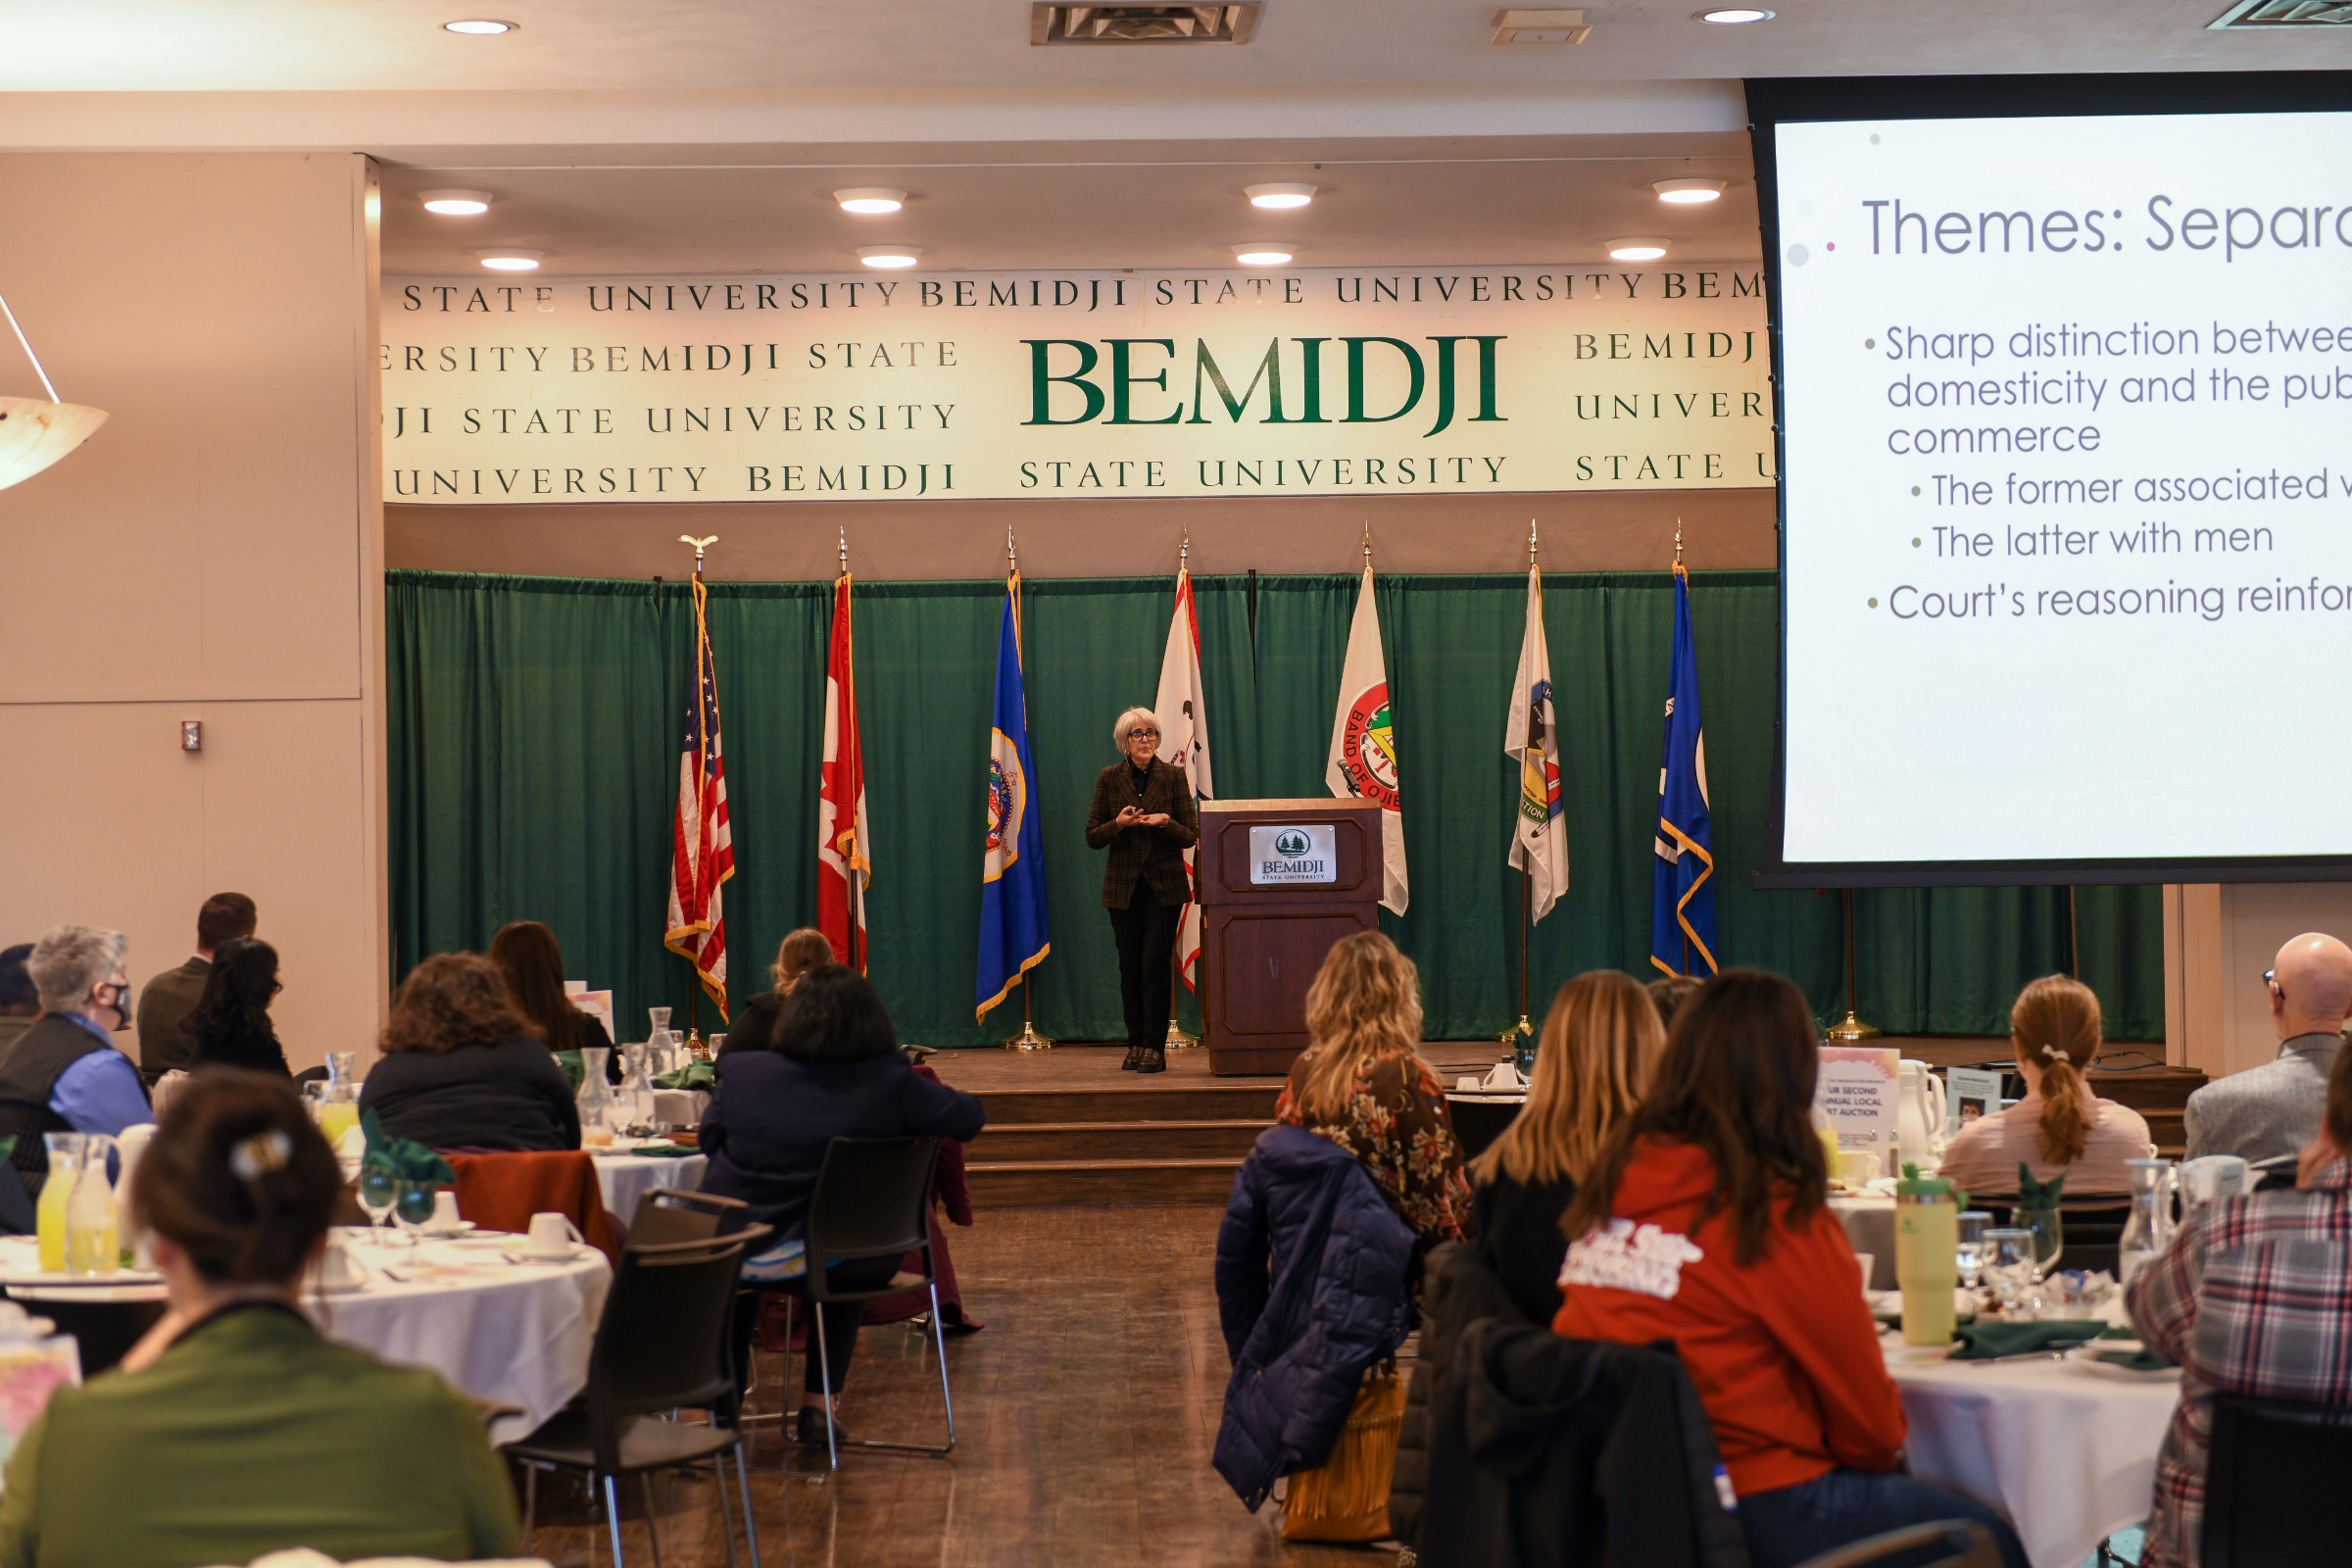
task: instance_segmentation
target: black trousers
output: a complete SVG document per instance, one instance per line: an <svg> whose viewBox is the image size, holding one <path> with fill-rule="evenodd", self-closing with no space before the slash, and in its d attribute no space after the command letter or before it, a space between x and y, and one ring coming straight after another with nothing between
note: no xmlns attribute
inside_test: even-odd
<svg viewBox="0 0 2352 1568"><path fill-rule="evenodd" d="M808 1325L803 1389L809 1395L842 1392L864 1312L864 1301L816 1303L804 1298L793 1300L794 1321ZM738 1298L732 1331L738 1389L748 1385L751 1352L759 1311L759 1292L746 1292ZM836 1287L844 1289L868 1289L886 1285L898 1270L899 1257L847 1261L830 1271ZM816 1329L811 1321L812 1313L822 1313L827 1362L831 1372L831 1390L823 1388Z"/></svg>
<svg viewBox="0 0 2352 1568"><path fill-rule="evenodd" d="M1171 1008L1171 969L1181 906L1164 903L1146 879L1140 878L1128 908L1108 910L1117 943L1128 1046L1164 1047Z"/></svg>

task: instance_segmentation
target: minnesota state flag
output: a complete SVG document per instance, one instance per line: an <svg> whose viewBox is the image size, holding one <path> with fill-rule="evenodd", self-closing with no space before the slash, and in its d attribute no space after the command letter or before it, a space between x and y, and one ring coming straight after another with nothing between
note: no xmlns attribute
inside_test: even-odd
<svg viewBox="0 0 2352 1568"><path fill-rule="evenodd" d="M1651 961L1661 972L1705 977L1718 972L1712 877L1715 868L1705 769L1699 693L1690 621L1687 573L1679 563L1674 567L1675 612L1655 849Z"/></svg>
<svg viewBox="0 0 2352 1568"><path fill-rule="evenodd" d="M1017 569L1008 574L996 675L991 752L986 782L986 827L975 1018L983 1018L1050 950L1041 829L1033 788L1035 770L1026 722L1019 623L1020 580Z"/></svg>

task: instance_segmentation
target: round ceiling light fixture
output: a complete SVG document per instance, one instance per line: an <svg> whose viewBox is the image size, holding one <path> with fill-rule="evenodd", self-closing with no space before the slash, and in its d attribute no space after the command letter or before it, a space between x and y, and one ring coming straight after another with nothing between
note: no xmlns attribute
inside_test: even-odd
<svg viewBox="0 0 2352 1568"><path fill-rule="evenodd" d="M858 247L857 254L863 265L869 268L885 270L902 270L913 268L918 264L921 252L915 248L899 244Z"/></svg>
<svg viewBox="0 0 2352 1568"><path fill-rule="evenodd" d="M1253 184L1245 188L1245 193L1253 208L1272 211L1295 210L1309 206L1318 188L1311 183L1278 182Z"/></svg>
<svg viewBox="0 0 2352 1568"><path fill-rule="evenodd" d="M1668 246L1666 240L1649 237L1630 237L1608 241L1606 245L1607 254L1611 260L1622 262L1643 262L1659 260L1667 254Z"/></svg>
<svg viewBox="0 0 2352 1568"><path fill-rule="evenodd" d="M506 34L518 30L520 24L514 22L493 19L477 18L452 21L442 24L442 29L453 33L469 36L494 36Z"/></svg>
<svg viewBox="0 0 2352 1568"><path fill-rule="evenodd" d="M443 216L478 216L488 211L492 200L491 194L483 191L460 189L439 189L421 192L420 201L426 211Z"/></svg>
<svg viewBox="0 0 2352 1568"><path fill-rule="evenodd" d="M1695 20L1705 24L1719 25L1737 25L1773 21L1777 13L1767 9L1749 8L1724 8L1693 13Z"/></svg>
<svg viewBox="0 0 2352 1568"><path fill-rule="evenodd" d="M1258 241L1234 245L1232 251L1235 261L1243 266L1267 267L1287 265L1293 260L1294 252L1289 245L1271 241Z"/></svg>
<svg viewBox="0 0 2352 1568"><path fill-rule="evenodd" d="M503 248L478 252L480 266L495 270L517 272L539 270L544 252L537 250Z"/></svg>
<svg viewBox="0 0 2352 1568"><path fill-rule="evenodd" d="M907 192L882 187L857 187L833 191L833 197L843 212L858 215L886 215L902 211Z"/></svg>
<svg viewBox="0 0 2352 1568"><path fill-rule="evenodd" d="M1653 181L1653 189L1661 202L1676 205L1695 205L1714 202L1722 196L1727 184L1727 180L1712 178L1683 177Z"/></svg>

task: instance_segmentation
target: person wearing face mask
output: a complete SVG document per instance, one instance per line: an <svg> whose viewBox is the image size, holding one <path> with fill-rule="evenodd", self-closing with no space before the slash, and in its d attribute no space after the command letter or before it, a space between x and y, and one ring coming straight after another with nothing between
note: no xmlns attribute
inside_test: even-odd
<svg viewBox="0 0 2352 1568"><path fill-rule="evenodd" d="M43 1134L69 1131L117 1135L125 1127L153 1120L139 1069L114 1044L112 1035L129 1027L133 1003L124 964L127 942L122 933L72 924L55 926L39 940L25 965L43 1007L40 1015L0 1064L0 1138L15 1137L12 1159L30 1194L38 1195L49 1169Z"/></svg>

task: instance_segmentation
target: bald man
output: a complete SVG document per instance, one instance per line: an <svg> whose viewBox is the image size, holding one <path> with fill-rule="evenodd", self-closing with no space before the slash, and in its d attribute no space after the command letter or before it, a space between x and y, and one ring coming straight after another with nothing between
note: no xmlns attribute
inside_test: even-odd
<svg viewBox="0 0 2352 1568"><path fill-rule="evenodd" d="M2342 1043L2341 1028L2352 1009L2352 948L2331 936L2308 932L2292 939L2279 950L2267 982L2274 1026L2282 1043L2276 1060L2211 1083L2190 1095L2185 1107L2186 1155L2234 1154L2255 1161L2298 1153L2319 1132L2326 1104L2328 1076Z"/></svg>

